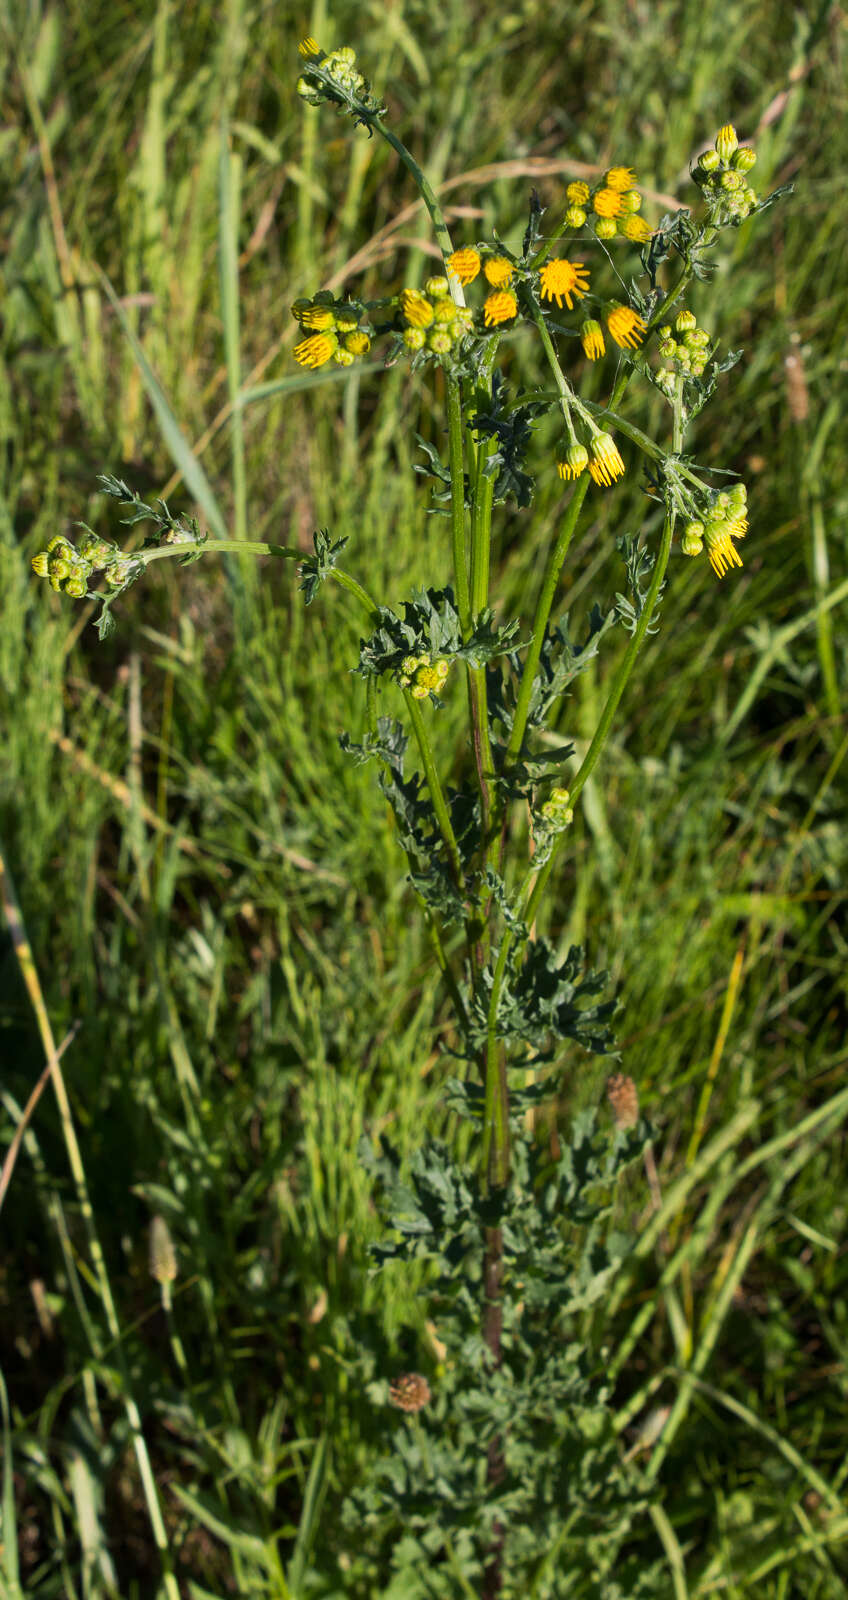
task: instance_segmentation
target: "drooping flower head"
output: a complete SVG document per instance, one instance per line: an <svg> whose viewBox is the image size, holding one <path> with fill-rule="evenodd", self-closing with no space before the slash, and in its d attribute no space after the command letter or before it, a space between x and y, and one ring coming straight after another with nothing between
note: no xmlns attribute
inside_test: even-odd
<svg viewBox="0 0 848 1600"><path fill-rule="evenodd" d="M625 473L625 465L612 436L608 432L600 431L593 435L591 442L591 458L589 462L589 472L594 482L599 485L610 486Z"/></svg>
<svg viewBox="0 0 848 1600"><path fill-rule="evenodd" d="M588 319L581 326L580 335L582 346L585 354L591 361L603 357L605 353L605 343L601 326L596 320Z"/></svg>
<svg viewBox="0 0 848 1600"><path fill-rule="evenodd" d="M569 446L557 459L557 473L564 481L570 481L577 478L589 465L589 453L584 445L577 443Z"/></svg>

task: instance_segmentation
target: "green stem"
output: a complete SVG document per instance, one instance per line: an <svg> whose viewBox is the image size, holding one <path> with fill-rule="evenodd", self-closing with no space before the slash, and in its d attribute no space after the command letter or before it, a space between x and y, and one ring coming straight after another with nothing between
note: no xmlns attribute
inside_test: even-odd
<svg viewBox="0 0 848 1600"><path fill-rule="evenodd" d="M449 457L451 480L451 515L453 560L457 605L463 637L467 637L471 627L471 601L469 584L468 557L465 523L465 476L461 393L458 379L446 371L446 387L449 437Z"/></svg>
<svg viewBox="0 0 848 1600"><path fill-rule="evenodd" d="M521 751L529 712L535 678L559 576L569 548L590 481L585 473L575 486L559 534L549 555L534 617L532 636L523 667L515 715L504 762L506 773L514 767Z"/></svg>
<svg viewBox="0 0 848 1600"><path fill-rule="evenodd" d="M379 133L396 152L413 177L432 221L438 244L444 258L453 253L453 244L442 209L425 174L403 142L387 127L379 117L369 118L369 126ZM448 277L454 302L459 305L465 305L463 292L454 274L449 273Z"/></svg>
<svg viewBox="0 0 848 1600"><path fill-rule="evenodd" d="M404 698L415 735L435 815L450 859L453 877L458 888L462 886L462 871L460 854L429 738L419 702L405 689Z"/></svg>
<svg viewBox="0 0 848 1600"><path fill-rule="evenodd" d="M573 806L593 772L605 745L620 701L634 667L637 656L651 619L665 574L669 558L674 520L667 516L649 588L635 629L617 669L592 741L576 776L570 786L570 798ZM533 889L527 900L523 918L529 926L534 919L538 905L557 856L561 835L548 860L540 871Z"/></svg>

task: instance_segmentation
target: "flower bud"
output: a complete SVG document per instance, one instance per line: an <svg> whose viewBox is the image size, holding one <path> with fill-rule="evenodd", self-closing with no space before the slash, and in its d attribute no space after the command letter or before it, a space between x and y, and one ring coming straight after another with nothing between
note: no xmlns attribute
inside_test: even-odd
<svg viewBox="0 0 848 1600"><path fill-rule="evenodd" d="M728 170L723 173L720 181L722 190L729 193L743 192L746 187L744 178L740 172L732 170Z"/></svg>
<svg viewBox="0 0 848 1600"><path fill-rule="evenodd" d="M589 185L582 181L574 181L567 186L566 192L566 196L570 204L579 207L584 207L589 198L590 192Z"/></svg>
<svg viewBox="0 0 848 1600"><path fill-rule="evenodd" d="M436 324L443 325L448 325L453 323L456 317L456 307L452 299L448 298L438 300L434 309L434 315Z"/></svg>
<svg viewBox="0 0 848 1600"><path fill-rule="evenodd" d="M750 171L756 163L757 159L756 152L750 147L742 146L737 149L734 154L732 160L732 166L743 173Z"/></svg>
<svg viewBox="0 0 848 1600"><path fill-rule="evenodd" d="M87 592L87 583L85 579L80 577L72 576L64 583L64 593L72 598L83 599Z"/></svg>
<svg viewBox="0 0 848 1600"><path fill-rule="evenodd" d="M704 531L704 524L698 520L692 520L685 525L681 538L681 548L683 553L688 556L697 556L703 549Z"/></svg>
<svg viewBox="0 0 848 1600"><path fill-rule="evenodd" d="M483 266L484 275L488 283L495 288L504 288L510 283L514 270L512 262L504 256L496 255L486 259Z"/></svg>
<svg viewBox="0 0 848 1600"><path fill-rule="evenodd" d="M334 350L332 358L334 363L344 368L351 367L355 362L355 355L343 347L339 347Z"/></svg>
<svg viewBox="0 0 848 1600"><path fill-rule="evenodd" d="M371 343L369 335L362 330L358 329L346 334L344 341L345 348L355 356L367 354L370 349Z"/></svg>
<svg viewBox="0 0 848 1600"><path fill-rule="evenodd" d="M643 197L638 190L633 189L626 192L621 196L621 215L632 215L640 211L642 204Z"/></svg>
<svg viewBox="0 0 848 1600"><path fill-rule="evenodd" d="M297 79L296 88L298 95L309 104L316 106L322 105L322 96L309 81L306 77L301 77Z"/></svg>
<svg viewBox="0 0 848 1600"><path fill-rule="evenodd" d="M587 218L585 210L576 205L572 205L566 210L564 220L567 228L574 231L581 229L585 225Z"/></svg>
<svg viewBox="0 0 848 1600"><path fill-rule="evenodd" d="M597 238L603 240L610 240L616 237L617 231L617 226L615 220L611 218L598 218L594 224L594 233Z"/></svg>
<svg viewBox="0 0 848 1600"><path fill-rule="evenodd" d="M423 348L426 344L426 332L421 328L413 326L406 329L403 336L403 342L407 349L414 352Z"/></svg>
<svg viewBox="0 0 848 1600"><path fill-rule="evenodd" d="M588 319L581 325L580 336L584 352L589 359L594 360L604 356L605 352L605 344L602 329L600 323L593 319Z"/></svg>
<svg viewBox="0 0 848 1600"><path fill-rule="evenodd" d="M341 333L349 333L355 330L359 325L359 318L352 306L344 305L336 308L335 315L335 327Z"/></svg>
<svg viewBox="0 0 848 1600"><path fill-rule="evenodd" d="M710 174L718 170L721 164L721 159L715 150L707 150L700 156L698 166L701 173Z"/></svg>
<svg viewBox="0 0 848 1600"><path fill-rule="evenodd" d="M427 345L430 350L437 354L441 355L449 353L453 343L451 331L447 328L436 326L427 334Z"/></svg>
<svg viewBox="0 0 848 1600"><path fill-rule="evenodd" d="M48 563L49 559L47 551L40 551L32 558L32 568L35 573L40 576L47 576L49 571Z"/></svg>
<svg viewBox="0 0 848 1600"><path fill-rule="evenodd" d="M97 569L107 566L115 553L115 547L109 542L101 539L92 532L85 532L80 540L79 547L80 556L86 560L92 569Z"/></svg>
<svg viewBox="0 0 848 1600"><path fill-rule="evenodd" d="M562 458L557 460L557 472L563 480L568 481L575 479L589 466L589 453L584 445L577 443L569 447Z"/></svg>
<svg viewBox="0 0 848 1600"><path fill-rule="evenodd" d="M691 310L684 308L679 311L675 320L675 329L679 332L685 332L696 328L697 322L695 315Z"/></svg>
<svg viewBox="0 0 848 1600"><path fill-rule="evenodd" d="M735 128L729 124L720 129L715 141L715 149L720 161L724 164L728 163L738 148L738 138Z"/></svg>
<svg viewBox="0 0 848 1600"><path fill-rule="evenodd" d="M621 234L632 243L645 244L651 239L653 230L648 222L642 217L638 215L629 215L618 220L618 228Z"/></svg>
<svg viewBox="0 0 848 1600"><path fill-rule="evenodd" d="M676 357L678 348L676 342L672 339L664 339L659 342L658 349L659 355L665 360L671 360Z"/></svg>
<svg viewBox="0 0 848 1600"><path fill-rule="evenodd" d="M424 290L427 295L434 299L440 299L448 295L449 291L448 279L442 275L435 275L430 277L425 281Z"/></svg>

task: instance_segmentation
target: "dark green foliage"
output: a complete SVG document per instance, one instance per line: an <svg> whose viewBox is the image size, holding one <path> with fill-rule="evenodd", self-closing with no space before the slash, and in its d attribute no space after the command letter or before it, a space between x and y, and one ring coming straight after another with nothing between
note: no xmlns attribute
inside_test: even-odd
<svg viewBox="0 0 848 1600"><path fill-rule="evenodd" d="M397 673L405 657L427 652L433 659L464 660L475 666L481 666L514 648L520 623L516 620L502 627L495 625L493 612L488 608L478 616L469 636L464 642L452 588L440 589L418 589L404 605L403 619L384 605L378 608L378 625L370 638L360 641L359 662L355 670L363 677L378 677L386 673Z"/></svg>
<svg viewBox="0 0 848 1600"><path fill-rule="evenodd" d="M349 541L345 536L333 541L327 529L319 529L313 535L314 555L305 557L300 567L300 588L303 593L305 605L310 605L321 586L337 563L340 553Z"/></svg>
<svg viewBox="0 0 848 1600"><path fill-rule="evenodd" d="M500 372L493 374L491 398L487 409L478 408L474 413L472 425L477 438L495 438L496 446L486 461L486 476L495 478L494 503L500 503L511 497L519 507L528 507L533 499L534 479L524 468L533 433L533 422L549 410L549 402L528 400L509 403L507 387Z"/></svg>

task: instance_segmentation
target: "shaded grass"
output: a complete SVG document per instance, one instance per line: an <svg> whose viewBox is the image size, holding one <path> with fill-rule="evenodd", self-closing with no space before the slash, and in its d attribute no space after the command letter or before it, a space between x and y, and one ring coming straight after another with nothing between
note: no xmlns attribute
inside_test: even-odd
<svg viewBox="0 0 848 1600"><path fill-rule="evenodd" d="M56 1035L83 1019L65 1063L85 1164L180 1577L214 1593L301 1593L311 1564L318 1593L383 1593L387 1572L347 1566L359 1552L335 1510L391 1422L367 1385L406 1366L437 1374L438 1354L415 1283L367 1277L367 1250L376 1228L356 1143L384 1129L404 1151L442 1122L444 1007L388 822L364 771L342 759L334 734L363 727L362 682L350 675L358 628L334 593L305 612L289 576L267 567L234 624L228 583L211 565L153 578L123 602L121 632L104 647L29 576L28 557L70 518L107 526L92 480L105 469L157 494L176 468L96 269L108 275L186 439L197 442L238 389L291 375L289 300L337 275L411 197L407 181L376 141L293 103L294 20L234 4L217 11L76 4L63 12L8 6L3 129L0 553L2 564L0 827ZM844 1188L840 1137L809 1141L789 1190L729 1187L735 1164L842 1088L845 1039L844 606L775 650L777 634L846 577L845 501L839 421L847 314L843 255L844 20L826 7L806 15L738 5L534 8L498 13L457 5L433 18L410 7L363 21L345 5L309 30L355 41L430 175L471 174L450 196L457 239L523 228L528 181L506 164L538 155L590 163L631 159L645 183L667 191L729 113L760 150L759 190L794 176L795 201L743 230L693 308L744 357L695 441L700 459L745 472L753 508L743 574L716 587L698 562L673 564L664 623L579 818L549 914L555 935L584 941L617 982L624 1060L655 1123L661 1184L683 1173L706 1073L715 1061L705 1145L755 1096L761 1110L718 1163L724 1198L710 1223L713 1168L680 1200L674 1236L694 1243L673 1302L657 1288L666 1257L650 1257L615 1330L623 1339L639 1304L652 1310L620 1380L622 1406L645 1386L665 1406L706 1329L721 1332L659 1477L692 1594L830 1595L844 1592L843 1517L811 1496L809 1479L720 1396L762 1419L840 1494L844 1451ZM6 1202L7 1226L25 1244L3 1267L0 1309L24 1593L106 1595L155 1593L156 1563L120 1416L120 1394L52 1108L42 1100ZM196 454L231 525L303 547L319 523L350 536L350 565L391 602L446 565L405 417L437 444L442 417L428 384L399 370L305 393L273 392L222 423ZM530 612L533 581L563 502L542 431L534 514L506 514L498 533L502 605ZM612 534L642 522L645 499L631 481L594 503L563 598L577 616L621 583ZM0 981L7 1136L43 1064L11 945L1 943ZM370 297L425 274L430 241L420 212L346 281ZM145 1256L152 1213L167 1217L181 1264L172 1313L190 1368L184 1384ZM587 739L617 645L563 708L562 733ZM647 1571L667 1546L648 1524L631 1529L628 1560ZM598 1069L577 1061L560 1113L600 1095ZM717 1060L716 1038L737 953L742 959L730 1030ZM747 1238L745 1270L717 1321L715 1301ZM754 700L728 740L734 709L761 662L768 664ZM460 723L450 710L435 730L444 753L454 749ZM74 1293L75 1273L86 1314L106 1346L96 1361ZM512 371L528 383L534 358L521 338ZM57 1198L71 1221L64 1251L55 1228ZM641 424L661 427L657 399L646 396ZM625 1223L646 1203L639 1189L623 1199Z"/></svg>

